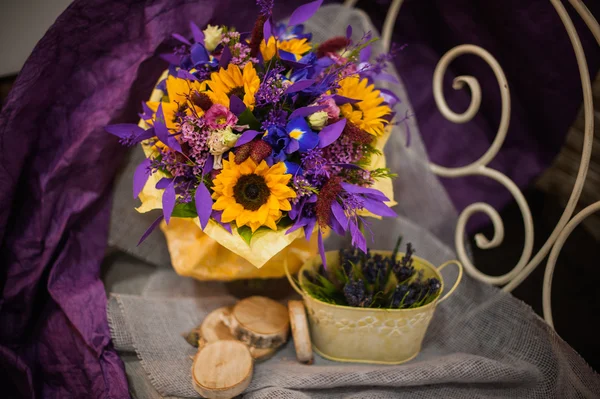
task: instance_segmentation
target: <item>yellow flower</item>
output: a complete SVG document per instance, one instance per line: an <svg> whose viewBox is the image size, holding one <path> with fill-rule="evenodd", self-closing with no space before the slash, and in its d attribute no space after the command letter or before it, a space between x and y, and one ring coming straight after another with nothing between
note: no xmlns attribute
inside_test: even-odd
<svg viewBox="0 0 600 399"><path fill-rule="evenodd" d="M197 81L192 81L179 78L169 75L166 81L166 88L168 101L162 101L162 107L167 128L177 130L178 126L176 122L176 115L178 111L184 112L188 115L194 114L203 115L203 110L188 101L190 97L195 91L200 92L205 90L206 85ZM157 101L148 101L146 105L155 113L158 107L161 102Z"/></svg>
<svg viewBox="0 0 600 399"><path fill-rule="evenodd" d="M387 123L383 116L391 113L391 109L387 106L382 104L384 100L379 91L374 89L374 84L368 85L368 79L360 79L355 76L350 76L343 79L339 82L340 87L337 92L337 94L360 101L354 104L345 104L340 106L340 110L343 116L365 131L375 136L381 136L384 132L384 128Z"/></svg>
<svg viewBox="0 0 600 399"><path fill-rule="evenodd" d="M306 38L300 39L295 38L288 40L279 42L271 35L267 44L264 39L260 46L261 53L265 61L268 61L276 55L278 49L294 54L296 59L299 60L304 55L312 49Z"/></svg>
<svg viewBox="0 0 600 399"><path fill-rule="evenodd" d="M211 91L205 92L213 102L229 107L230 96L235 95L242 100L247 107L253 110L255 102L255 95L260 85L260 80L252 63L248 62L242 70L236 65L230 64L227 69L222 68L217 72L213 72L207 84Z"/></svg>
<svg viewBox="0 0 600 399"><path fill-rule="evenodd" d="M230 152L228 161L223 160L223 168L213 181L214 184L212 198L216 200L212 208L218 211L223 211L221 218L222 222L226 223L234 221L238 227L248 225L254 233L260 226L267 226L273 230L277 230L276 222L281 218L282 212L291 210L289 199L296 196L295 192L287 185L293 175L285 174L286 168L283 162L278 163L269 168L264 159L258 166L250 157L240 164L236 164L234 154Z"/></svg>

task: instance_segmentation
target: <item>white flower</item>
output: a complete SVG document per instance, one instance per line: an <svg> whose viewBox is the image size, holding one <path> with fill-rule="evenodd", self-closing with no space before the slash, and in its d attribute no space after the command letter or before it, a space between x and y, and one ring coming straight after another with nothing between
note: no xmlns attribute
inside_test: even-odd
<svg viewBox="0 0 600 399"><path fill-rule="evenodd" d="M222 38L223 27L208 25L206 29L203 31L204 35L204 41L205 47L209 52L214 50L220 43Z"/></svg>
<svg viewBox="0 0 600 399"><path fill-rule="evenodd" d="M322 129L325 125L327 122L329 117L327 112L325 111L318 111L308 116L308 121L310 125L313 129L318 131Z"/></svg>
<svg viewBox="0 0 600 399"><path fill-rule="evenodd" d="M222 157L223 153L232 148L236 143L240 135L234 133L231 127L229 126L224 129L216 130L212 132L208 140L209 152L214 156L213 168L214 170L222 169Z"/></svg>

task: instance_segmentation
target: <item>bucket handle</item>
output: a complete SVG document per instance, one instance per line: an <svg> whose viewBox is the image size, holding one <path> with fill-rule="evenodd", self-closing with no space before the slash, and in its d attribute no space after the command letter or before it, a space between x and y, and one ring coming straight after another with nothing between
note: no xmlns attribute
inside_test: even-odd
<svg viewBox="0 0 600 399"><path fill-rule="evenodd" d="M445 300L455 291L459 284L462 278L463 274L463 267L461 263L457 260L450 260L437 267L437 271L440 272L447 266L451 264L455 264L457 266L458 270L458 275L455 282L453 286L444 296L439 299L438 304Z"/></svg>
<svg viewBox="0 0 600 399"><path fill-rule="evenodd" d="M293 289L297 292L303 297L304 297L304 293L294 280L289 271L287 259L288 258L284 259L284 269L288 280Z"/></svg>

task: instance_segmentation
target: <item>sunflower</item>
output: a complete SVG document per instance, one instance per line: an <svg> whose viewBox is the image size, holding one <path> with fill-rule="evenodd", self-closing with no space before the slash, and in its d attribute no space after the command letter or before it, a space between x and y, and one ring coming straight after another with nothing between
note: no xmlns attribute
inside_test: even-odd
<svg viewBox="0 0 600 399"><path fill-rule="evenodd" d="M235 95L242 100L247 107L253 110L255 102L255 95L259 88L260 84L260 80L251 62L247 62L242 71L236 64L230 64L227 69L222 68L217 72L213 72L207 82L207 84L211 91L206 92L213 102L229 107L230 103L230 96Z"/></svg>
<svg viewBox="0 0 600 399"><path fill-rule="evenodd" d="M193 81L179 78L169 75L166 80L166 94L169 100L162 102L162 107L167 128L174 130L178 130L177 115L190 115L195 114L200 116L204 113L202 109L188 101L191 95L195 92L199 92L204 91L206 85L197 81ZM155 114L161 102L157 101L148 101L147 105Z"/></svg>
<svg viewBox="0 0 600 399"><path fill-rule="evenodd" d="M391 113L391 109L386 105L382 105L384 100L379 91L374 89L374 84L368 85L368 79L360 79L355 76L350 76L343 79L339 82L340 86L336 93L345 97L360 100L356 103L352 104L348 103L340 106L340 110L343 116L365 131L375 136L381 136L384 131L384 125L388 122L382 117Z"/></svg>
<svg viewBox="0 0 600 399"><path fill-rule="evenodd" d="M299 60L305 54L311 50L311 47L306 38L301 39L295 38L283 41L277 41L272 35L269 39L268 43L263 40L260 46L261 53L265 61L268 61L276 55L278 49L295 55L296 60Z"/></svg>
<svg viewBox="0 0 600 399"><path fill-rule="evenodd" d="M291 210L290 198L294 198L296 194L287 184L291 178L292 174L285 174L286 168L283 162L277 163L270 168L264 160L257 165L250 157L239 165L235 163L235 155L230 151L229 160L223 161L223 168L213 181L214 184L212 198L216 200L213 206L213 210L222 211L221 221L225 223L235 221L238 227L248 225L254 232L263 225L277 231L276 222L281 218L282 212Z"/></svg>

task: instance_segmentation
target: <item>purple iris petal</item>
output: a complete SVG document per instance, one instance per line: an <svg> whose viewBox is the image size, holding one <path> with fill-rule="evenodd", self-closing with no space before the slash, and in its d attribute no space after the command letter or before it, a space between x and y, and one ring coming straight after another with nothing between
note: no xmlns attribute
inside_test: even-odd
<svg viewBox="0 0 600 399"><path fill-rule="evenodd" d="M120 143L127 146L132 146L137 144L154 136L154 127L146 130L142 128L137 125L131 124L116 124L104 127L106 131L120 138Z"/></svg>
<svg viewBox="0 0 600 399"><path fill-rule="evenodd" d="M303 5L302 5L295 9L290 18L288 25L291 26L298 25L303 23L312 17L322 4L323 0L317 0Z"/></svg>
<svg viewBox="0 0 600 399"><path fill-rule="evenodd" d="M394 211L381 201L375 200L365 197L363 197L363 204L365 209L376 215L387 217L397 217L396 211Z"/></svg>
<svg viewBox="0 0 600 399"><path fill-rule="evenodd" d="M143 189L150 175L150 169L151 161L148 157L136 167L133 178L133 197L137 198Z"/></svg>
<svg viewBox="0 0 600 399"><path fill-rule="evenodd" d="M316 224L316 219L314 218L310 218L307 223L305 227L304 225L305 237L305 239L308 241L312 235L314 228Z"/></svg>
<svg viewBox="0 0 600 399"><path fill-rule="evenodd" d="M269 43L268 42L269 40L272 35L272 28L271 21L271 17L269 17L265 22L263 26L263 35L265 42Z"/></svg>
<svg viewBox="0 0 600 399"><path fill-rule="evenodd" d="M295 93L303 90L313 85L316 82L312 79L306 79L297 82L288 87L285 91L285 94Z"/></svg>
<svg viewBox="0 0 600 399"><path fill-rule="evenodd" d="M319 147L323 148L331 144L337 140L340 136L345 127L347 120L344 118L330 125L324 127L318 135L319 137Z"/></svg>
<svg viewBox="0 0 600 399"><path fill-rule="evenodd" d="M196 43L204 44L204 35L203 33L197 25L192 21L190 21L190 29L192 33L193 38Z"/></svg>
<svg viewBox="0 0 600 399"><path fill-rule="evenodd" d="M342 227L345 232L348 228L348 219L343 208L342 207L337 201L334 201L331 208L333 216Z"/></svg>
<svg viewBox="0 0 600 399"><path fill-rule="evenodd" d="M189 40L184 37L181 35L177 33L172 33L172 37L183 43L191 46L192 45Z"/></svg>
<svg viewBox="0 0 600 399"><path fill-rule="evenodd" d="M172 183L174 179L170 178L163 177L156 183L155 188L158 189L166 189L168 185Z"/></svg>
<svg viewBox="0 0 600 399"><path fill-rule="evenodd" d="M238 116L246 110L246 106L242 100L238 97L235 95L231 95L230 100L230 109L233 114L237 116Z"/></svg>
<svg viewBox="0 0 600 399"><path fill-rule="evenodd" d="M333 95L332 97L337 105L352 104L354 104L360 101L361 100L354 99L339 95L335 94L337 95Z"/></svg>
<svg viewBox="0 0 600 399"><path fill-rule="evenodd" d="M223 223L221 219L223 211L212 211L211 216L214 220L218 223L227 231L231 234L232 234L231 224L229 223Z"/></svg>
<svg viewBox="0 0 600 399"><path fill-rule="evenodd" d="M372 48L370 44L369 44L360 51L359 58L359 62L361 63L368 62L371 57Z"/></svg>
<svg viewBox="0 0 600 399"><path fill-rule="evenodd" d="M134 137L144 132L144 129L135 124L112 124L114 125L109 125L105 127L105 131L118 137L123 138Z"/></svg>
<svg viewBox="0 0 600 399"><path fill-rule="evenodd" d="M210 194L208 190L204 184L200 183L196 191L195 197L195 201L197 213L199 218L202 229L205 228L209 221L212 210L212 199Z"/></svg>
<svg viewBox="0 0 600 399"><path fill-rule="evenodd" d="M389 199L382 193L378 190L366 187L363 187L343 182L341 184L344 190L350 193L357 194L367 194L371 196L376 199L383 201L389 201Z"/></svg>
<svg viewBox="0 0 600 399"><path fill-rule="evenodd" d="M168 224L170 220L171 215L175 206L176 198L175 188L173 183L167 186L167 187L163 193L162 199L163 213L166 223Z"/></svg>
<svg viewBox="0 0 600 399"><path fill-rule="evenodd" d="M174 54L170 53L163 53L165 54L160 54L159 57L170 64L175 65L179 65L182 57L179 55Z"/></svg>
<svg viewBox="0 0 600 399"><path fill-rule="evenodd" d="M159 140L169 147L179 152L183 152L180 145L176 138L172 136L166 126L164 114L162 108L162 102L158 107L156 114L156 119L154 123L154 127L156 136Z"/></svg>
<svg viewBox="0 0 600 399"><path fill-rule="evenodd" d="M300 146L300 143L297 141L299 140L292 139L294 140L290 140L285 150L286 154L290 154L299 150Z"/></svg>
<svg viewBox="0 0 600 399"><path fill-rule="evenodd" d="M261 132L254 130L248 130L243 133L237 141L234 147L238 147L247 143L248 143L261 133Z"/></svg>
<svg viewBox="0 0 600 399"><path fill-rule="evenodd" d="M331 217L329 223L330 228L337 234L341 236L344 236L345 232L344 228L335 217Z"/></svg>
<svg viewBox="0 0 600 399"><path fill-rule="evenodd" d="M190 50L190 54L192 62L195 66L202 64L209 63L210 59L208 52L202 43L195 43Z"/></svg>
<svg viewBox="0 0 600 399"><path fill-rule="evenodd" d="M364 169L359 166L354 164L344 163L335 163L331 165L339 166L343 168L352 169Z"/></svg>
<svg viewBox="0 0 600 399"><path fill-rule="evenodd" d="M198 80L195 76L186 70L184 69L179 69L177 72L177 76L178 78L182 78L187 80L196 81Z"/></svg>
<svg viewBox="0 0 600 399"><path fill-rule="evenodd" d="M137 244L138 247L155 229L164 218L164 216L160 215L148 228L141 237Z"/></svg>
<svg viewBox="0 0 600 399"><path fill-rule="evenodd" d="M305 152L316 147L319 142L319 135L312 131L304 118L297 118L290 121L286 126L287 133L289 134L291 139L286 149L286 153L290 154L297 150L301 152ZM300 135L296 134L301 131Z"/></svg>
<svg viewBox="0 0 600 399"><path fill-rule="evenodd" d="M301 219L298 219L286 232L285 234L287 235L303 227L304 227L302 223Z"/></svg>
<svg viewBox="0 0 600 399"><path fill-rule="evenodd" d="M281 60L288 65L294 69L306 68L306 64L299 61L296 61L296 58L294 54L280 49L278 52L279 55Z"/></svg>
<svg viewBox="0 0 600 399"><path fill-rule="evenodd" d="M298 216L302 214L303 209L306 202L306 199L301 199L299 202L293 205L291 210L289 211L288 215L292 220L296 220ZM298 218L299 221L302 218Z"/></svg>
<svg viewBox="0 0 600 399"><path fill-rule="evenodd" d="M352 245L360 249L365 253L366 253L367 249L366 239L360 230L356 222L351 221L349 226L350 228L350 232L352 240Z"/></svg>
<svg viewBox="0 0 600 399"><path fill-rule="evenodd" d="M284 162L286 169L286 174L298 175L303 173L302 168L297 163L288 161Z"/></svg>
<svg viewBox="0 0 600 399"><path fill-rule="evenodd" d="M143 101L142 104L143 113L139 114L140 118L144 120L152 119L151 118L154 112L150 109L145 101Z"/></svg>
<svg viewBox="0 0 600 399"><path fill-rule="evenodd" d="M316 106L312 106L304 107L299 108L292 112L292 113L289 117L290 120L292 120L299 117L306 117L314 113L322 110L328 107L326 106L328 105L320 105Z"/></svg>
<svg viewBox="0 0 600 399"><path fill-rule="evenodd" d="M212 154L208 156L205 162L203 169L203 174L205 174L205 175L212 172L213 168L214 161L214 157Z"/></svg>
<svg viewBox="0 0 600 399"><path fill-rule="evenodd" d="M230 62L232 58L232 54L228 46L224 46L219 62L219 66L222 68L226 68Z"/></svg>
<svg viewBox="0 0 600 399"><path fill-rule="evenodd" d="M387 104L391 107L392 107L401 102L400 98L392 91L388 89L381 88L377 89L380 91L381 96Z"/></svg>
<svg viewBox="0 0 600 399"><path fill-rule="evenodd" d="M323 241L322 232L320 228L318 231L318 246L320 255L322 260L323 266L326 270L327 268L326 259L325 255L325 251Z"/></svg>
<svg viewBox="0 0 600 399"><path fill-rule="evenodd" d="M309 131L304 133L300 139L298 140L299 144L299 151L301 152L305 152L309 150L313 149L318 146L319 140L319 135L311 131Z"/></svg>
<svg viewBox="0 0 600 399"><path fill-rule="evenodd" d="M349 39L351 38L352 34L352 26L350 25L348 25L346 31L346 38Z"/></svg>

